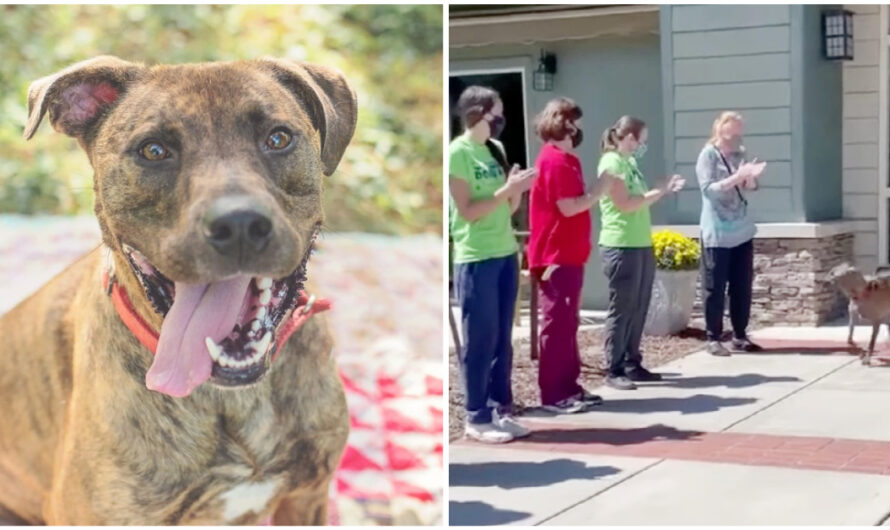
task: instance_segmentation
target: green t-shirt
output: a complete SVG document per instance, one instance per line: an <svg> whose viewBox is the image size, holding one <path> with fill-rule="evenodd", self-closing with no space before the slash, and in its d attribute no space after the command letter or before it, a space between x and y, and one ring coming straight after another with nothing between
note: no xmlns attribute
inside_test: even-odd
<svg viewBox="0 0 890 530"><path fill-rule="evenodd" d="M648 247L652 246L650 211L648 205L630 213L624 213L619 210L610 197L604 195L599 202L601 214L601 228L599 240L599 246L633 248ZM642 196L649 190L644 178L638 168L634 157L625 157L615 151L610 151L603 154L600 159L597 170L598 175L607 172L624 182L630 196Z"/></svg>
<svg viewBox="0 0 890 530"><path fill-rule="evenodd" d="M501 204L491 213L474 221L470 222L459 215L453 199L449 195L450 232L453 242L455 263L467 263L508 256L518 251L518 245L512 229L510 208L506 201ZM466 132L452 141L449 147L449 177L466 181L470 189L471 200L492 198L494 194L507 180L503 170L485 145L474 142Z"/></svg>

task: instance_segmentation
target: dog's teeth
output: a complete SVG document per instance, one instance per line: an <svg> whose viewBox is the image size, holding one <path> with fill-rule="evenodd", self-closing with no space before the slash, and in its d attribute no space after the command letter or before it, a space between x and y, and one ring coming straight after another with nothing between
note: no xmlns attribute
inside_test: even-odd
<svg viewBox="0 0 890 530"><path fill-rule="evenodd" d="M262 290L268 289L272 286L273 280L270 278L262 278L258 280L257 280L256 284L259 289Z"/></svg>
<svg viewBox="0 0 890 530"><path fill-rule="evenodd" d="M267 308L263 306L262 306L257 309L256 316L255 314L256 319L260 320L264 319L267 313Z"/></svg>
<svg viewBox="0 0 890 530"><path fill-rule="evenodd" d="M271 291L270 289L265 289L260 292L259 300L260 304L265 305L267 305L270 301L272 296Z"/></svg>
<svg viewBox="0 0 890 530"><path fill-rule="evenodd" d="M250 357L251 363L254 363L258 361L264 356L265 352L261 350L256 350Z"/></svg>
<svg viewBox="0 0 890 530"><path fill-rule="evenodd" d="M205 342L208 352L214 361L218 361L220 358L222 352L222 348L217 344L210 337L206 337Z"/></svg>
<svg viewBox="0 0 890 530"><path fill-rule="evenodd" d="M256 346L257 351L261 352L265 354L271 342L272 338L272 333L269 331L267 331L260 340L255 343L255 348Z"/></svg>

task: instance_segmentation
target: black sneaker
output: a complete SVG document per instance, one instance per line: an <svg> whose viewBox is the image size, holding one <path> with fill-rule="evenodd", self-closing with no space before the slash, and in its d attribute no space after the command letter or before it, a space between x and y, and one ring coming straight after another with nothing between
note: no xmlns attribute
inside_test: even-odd
<svg viewBox="0 0 890 530"><path fill-rule="evenodd" d="M707 351L712 355L722 357L727 357L732 355L720 342L716 341L709 341L707 347Z"/></svg>
<svg viewBox="0 0 890 530"><path fill-rule="evenodd" d="M758 352L763 351L763 348L750 340L746 337L741 339L732 339L732 347L734 351L739 352Z"/></svg>
<svg viewBox="0 0 890 530"><path fill-rule="evenodd" d="M628 377L621 375L622 376L614 375L608 375L605 380L605 384L613 388L620 390L635 390L637 387Z"/></svg>
<svg viewBox="0 0 890 530"><path fill-rule="evenodd" d="M579 399L588 406L601 406L603 403L603 398L600 396L589 392L585 389L582 388L581 393L578 399Z"/></svg>
<svg viewBox="0 0 890 530"><path fill-rule="evenodd" d="M641 366L638 366L625 369L625 374L630 381L639 382L652 382L661 381L663 378L661 374L653 373Z"/></svg>

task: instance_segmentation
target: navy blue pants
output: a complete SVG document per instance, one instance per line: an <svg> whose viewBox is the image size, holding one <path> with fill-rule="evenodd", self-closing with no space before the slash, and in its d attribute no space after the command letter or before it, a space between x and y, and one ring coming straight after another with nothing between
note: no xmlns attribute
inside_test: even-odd
<svg viewBox="0 0 890 530"><path fill-rule="evenodd" d="M459 358L464 389L467 418L470 423L481 424L492 422L492 407L498 407L499 411L509 411L512 407L511 377L513 356L511 337L518 283L519 266L517 256L513 255L469 263L455 264L455 288L461 310L462 344Z"/></svg>

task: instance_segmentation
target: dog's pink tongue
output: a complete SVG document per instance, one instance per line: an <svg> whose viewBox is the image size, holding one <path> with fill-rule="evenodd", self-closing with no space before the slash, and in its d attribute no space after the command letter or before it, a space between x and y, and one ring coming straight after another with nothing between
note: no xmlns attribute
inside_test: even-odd
<svg viewBox="0 0 890 530"><path fill-rule="evenodd" d="M209 284L194 284L176 283L174 302L162 324L157 350L153 362L146 375L146 385L150 389L176 397L185 397L211 376L212 360L206 348L205 338L209 337L218 343L230 334L234 327L245 298L250 280L250 276L239 276L231 279Z"/></svg>

